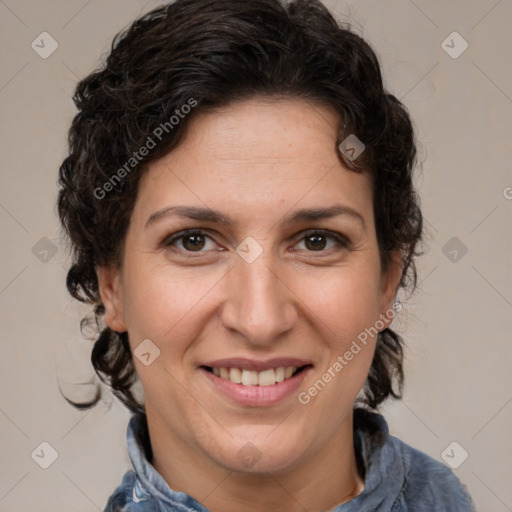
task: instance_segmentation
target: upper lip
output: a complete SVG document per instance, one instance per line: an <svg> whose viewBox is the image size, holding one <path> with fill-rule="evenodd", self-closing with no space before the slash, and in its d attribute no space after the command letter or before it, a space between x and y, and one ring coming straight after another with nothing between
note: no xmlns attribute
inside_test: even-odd
<svg viewBox="0 0 512 512"><path fill-rule="evenodd" d="M274 369L280 367L288 367L292 366L297 368L308 365L313 365L310 360L286 357L263 360L259 360L243 358L228 358L209 361L205 362L200 366L207 366L213 368L238 368L243 370L256 371L262 371L270 369Z"/></svg>

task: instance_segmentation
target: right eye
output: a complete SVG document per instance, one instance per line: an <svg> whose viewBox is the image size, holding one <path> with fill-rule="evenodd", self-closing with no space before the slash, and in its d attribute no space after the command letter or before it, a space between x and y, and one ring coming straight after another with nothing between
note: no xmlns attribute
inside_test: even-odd
<svg viewBox="0 0 512 512"><path fill-rule="evenodd" d="M203 250L207 244L208 240L215 244L212 239L201 230L187 230L173 235L165 241L165 246L172 246L181 251L188 252L205 252ZM209 247L212 249L215 247Z"/></svg>

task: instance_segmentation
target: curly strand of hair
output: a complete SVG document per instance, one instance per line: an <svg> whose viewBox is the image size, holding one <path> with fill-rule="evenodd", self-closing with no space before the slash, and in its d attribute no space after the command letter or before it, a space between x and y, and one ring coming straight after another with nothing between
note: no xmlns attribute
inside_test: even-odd
<svg viewBox="0 0 512 512"><path fill-rule="evenodd" d="M118 333L107 327L102 332L94 345L91 356L91 361L95 370L102 381L113 390L113 394L133 412L139 412L144 411L143 405L138 403L131 390L136 378L136 374L128 341L127 333Z"/></svg>
<svg viewBox="0 0 512 512"><path fill-rule="evenodd" d="M398 399L402 397L404 375L403 372L403 341L400 335L388 328L379 333L377 341L377 345L370 370L365 384L363 388L364 399L358 399L357 402L365 404L373 409L377 409L380 404L389 396Z"/></svg>

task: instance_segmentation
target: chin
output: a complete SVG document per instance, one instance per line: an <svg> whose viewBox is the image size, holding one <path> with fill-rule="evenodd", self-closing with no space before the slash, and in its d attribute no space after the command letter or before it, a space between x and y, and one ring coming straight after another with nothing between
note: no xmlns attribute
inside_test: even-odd
<svg viewBox="0 0 512 512"><path fill-rule="evenodd" d="M285 471L299 462L303 455L301 448L310 444L304 441L304 436L283 435L279 436L268 435L271 431L266 427L265 432L258 436L244 436L244 440L237 440L231 439L230 446L221 448L216 458L218 463L231 471L254 474L263 473L277 473Z"/></svg>

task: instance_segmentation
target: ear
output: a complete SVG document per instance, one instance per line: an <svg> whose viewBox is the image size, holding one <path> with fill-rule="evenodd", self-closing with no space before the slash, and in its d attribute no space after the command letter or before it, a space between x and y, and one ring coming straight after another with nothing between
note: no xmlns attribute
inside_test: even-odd
<svg viewBox="0 0 512 512"><path fill-rule="evenodd" d="M390 325L395 315L389 313L393 310L393 304L402 274L402 263L400 251L396 250L391 253L390 261L386 272L381 275L380 286L380 319L384 322L386 328Z"/></svg>
<svg viewBox="0 0 512 512"><path fill-rule="evenodd" d="M122 288L120 278L120 271L113 266L104 266L95 268L98 280L100 297L105 308L105 312L104 319L106 324L114 331L121 333L127 330L124 317L122 294Z"/></svg>

